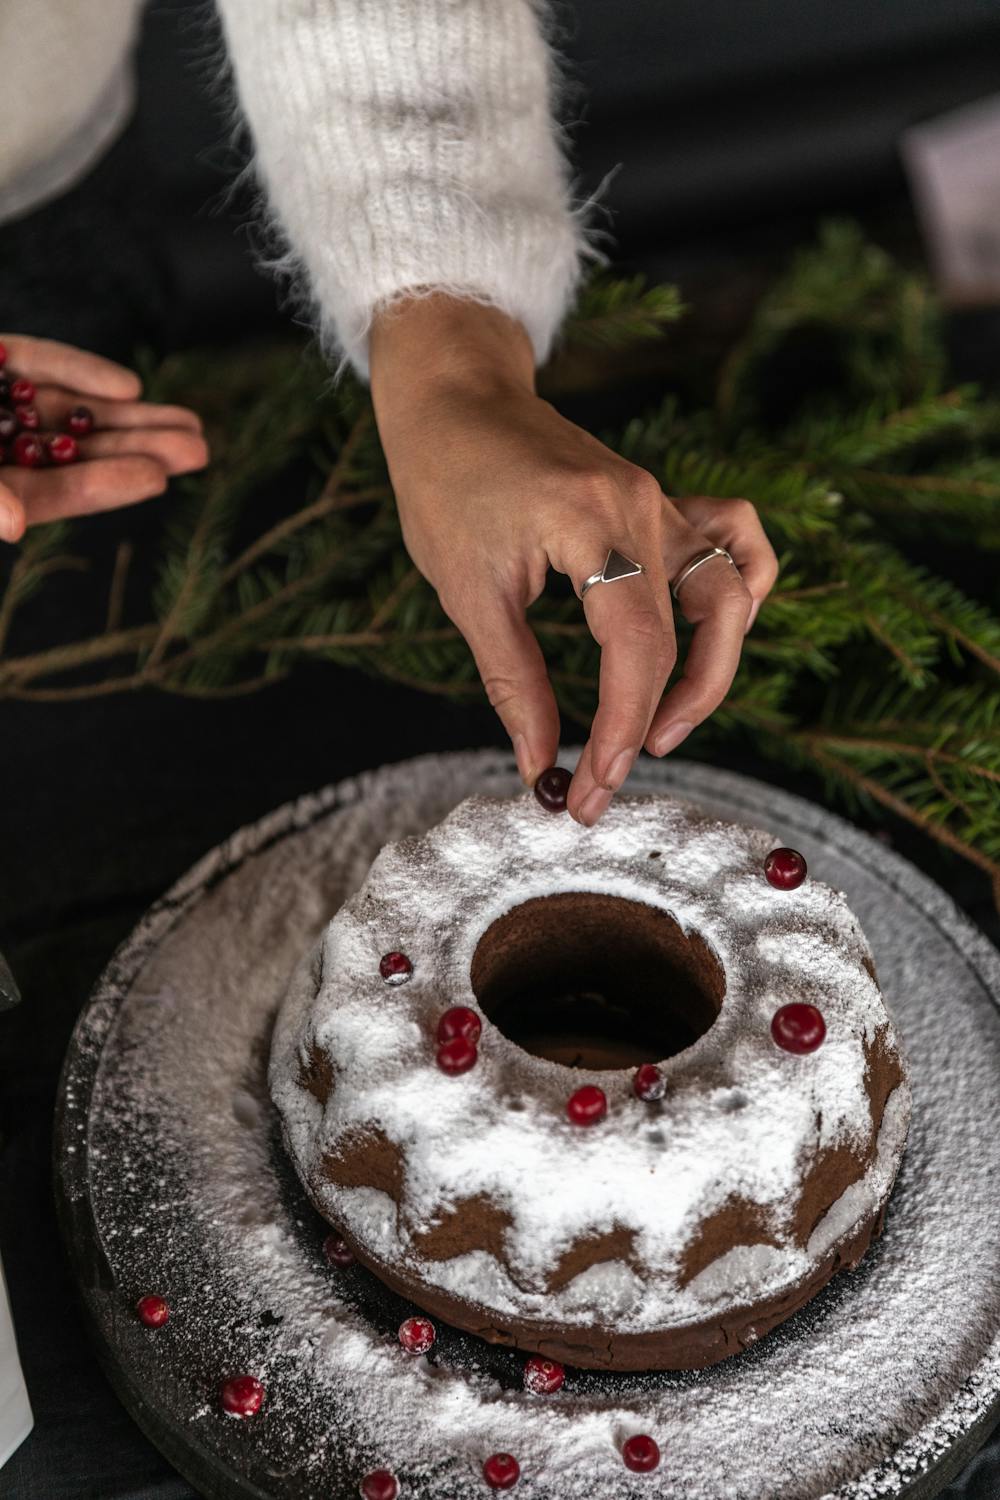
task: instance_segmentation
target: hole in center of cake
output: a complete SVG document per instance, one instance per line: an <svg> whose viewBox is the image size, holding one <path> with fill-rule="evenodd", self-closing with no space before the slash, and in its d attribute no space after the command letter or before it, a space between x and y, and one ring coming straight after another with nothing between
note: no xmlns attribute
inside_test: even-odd
<svg viewBox="0 0 1000 1500"><path fill-rule="evenodd" d="M504 1034L528 1053L572 1067L602 1070L627 1068L680 1053L708 1030L718 1014L725 994L725 974L710 945L698 933L686 933L669 913L651 905L602 893L566 892L528 900L499 917L481 936L471 963L471 984L481 1009Z"/></svg>

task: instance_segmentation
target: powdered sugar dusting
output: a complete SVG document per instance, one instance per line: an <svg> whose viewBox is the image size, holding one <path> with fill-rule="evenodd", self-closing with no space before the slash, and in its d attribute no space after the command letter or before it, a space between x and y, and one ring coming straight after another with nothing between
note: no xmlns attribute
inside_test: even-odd
<svg viewBox="0 0 1000 1500"><path fill-rule="evenodd" d="M173 1423L267 1494L313 1500L356 1495L360 1475L383 1465L400 1474L407 1500L465 1500L482 1492L481 1460L498 1449L517 1454L528 1500L627 1500L655 1492L705 1500L867 1500L894 1495L1000 1398L1000 1216L994 1184L1000 1179L1000 1017L990 996L1000 992L1000 964L921 875L828 815L756 784L689 767L649 767L636 778L709 804L723 816L753 818L765 794L779 839L803 848L815 874L841 887L860 911L911 1066L914 1104L908 1147L882 1239L854 1274L838 1278L809 1308L742 1357L697 1374L611 1377L572 1372L556 1397L523 1392L518 1358L442 1328L429 1358L404 1355L394 1334L402 1310L358 1267L336 1271L322 1257L323 1226L306 1206L277 1145L264 1076L270 1018L294 968L386 840L429 826L469 791L513 792L517 780L505 759L487 755L429 760L370 777L322 802L305 802L250 833L184 882L190 906L160 908L113 965L77 1036L64 1105L63 1137L86 1146L87 1184L108 1276L86 1295L116 1326L117 1355ZM261 1416L241 1425L218 1417L217 1384L235 1369L258 1374L268 1391ZM653 1434L665 1457L654 1483L623 1468L620 1445L637 1432ZM153 1289L169 1297L172 1313L167 1327L150 1333L127 1316L135 1297ZM747 1089L720 1089L719 1107L739 1117ZM62 1175L71 1192L82 1187L69 1147ZM88 1117L88 1081L101 1058Z"/></svg>
<svg viewBox="0 0 1000 1500"><path fill-rule="evenodd" d="M792 1288L835 1244L812 1254L796 1243L794 1220L803 1174L818 1150L847 1144L868 1151L872 1131L863 1042L882 1029L890 1047L896 1042L877 987L863 963L868 947L842 895L813 878L792 892L776 892L763 877L764 860L779 841L770 833L709 818L664 796L620 796L593 830L544 812L528 792L513 799L470 798L423 838L384 847L360 891L336 914L314 958L301 965L276 1028L270 1079L295 1160L326 1213L375 1256L506 1317L608 1326L629 1334L681 1326ZM692 1046L661 1064L667 1093L651 1132L648 1109L634 1097L631 1073L572 1070L526 1053L484 1018L478 1065L459 1079L441 1073L427 1039L446 1005L477 1005L468 976L476 944L493 920L532 897L562 891L595 891L657 906L708 941L726 967L726 996L718 1020ZM734 1199L760 1204L777 1247L742 1256L743 1273L727 1290L725 1276L684 1278L684 1254L702 1223ZM509 1219L503 1247L509 1271L491 1256L463 1255L459 1264L422 1256L415 1238L440 1222L459 1200L488 1197ZM399 1149L404 1165L400 1205L366 1187L338 1187L323 1173L324 1158L375 1127ZM606 1299L607 1276L586 1272L553 1294L546 1285L573 1244L613 1227L633 1232L629 1289ZM855 1219L840 1212L841 1240L856 1231L889 1193L905 1141L909 1092L905 1081L879 1153L854 1197ZM782 1002L812 999L827 1018L827 1040L805 1060L776 1048L769 1019ZM588 1081L609 1091L610 1115L598 1129L580 1130L565 1120L564 1100ZM333 1060L334 1086L325 1112L301 1081L301 1068L316 1047ZM743 1091L746 1106L737 1114L714 1106L703 1081L706 1063ZM389 945L404 950L415 967L406 988L386 991L377 960Z"/></svg>

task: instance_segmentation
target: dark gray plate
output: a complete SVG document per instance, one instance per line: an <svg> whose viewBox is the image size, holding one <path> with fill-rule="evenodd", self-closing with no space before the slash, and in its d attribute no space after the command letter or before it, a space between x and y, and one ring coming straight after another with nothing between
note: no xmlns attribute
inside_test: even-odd
<svg viewBox="0 0 1000 1500"><path fill-rule="evenodd" d="M967 1461L1000 1413L1000 958L941 891L904 861L822 809L745 778L683 763L645 763L631 783L638 790L669 790L733 819L759 824L807 853L813 873L844 889L867 930L912 1065L915 1118L883 1238L854 1275L838 1277L811 1305L749 1353L703 1373L619 1377L572 1373L560 1396L543 1400L522 1393L520 1357L444 1328L428 1361L404 1357L393 1332L410 1309L359 1268L333 1271L320 1254L324 1228L305 1201L281 1150L263 1080L270 1023L289 972L386 840L427 827L470 792L514 793L518 785L508 758L488 752L421 759L367 775L281 809L212 852L150 911L111 963L75 1029L64 1068L56 1131L56 1185L63 1231L103 1365L130 1412L173 1463L208 1497L353 1497L366 1470L385 1465L399 1473L406 1496L448 1500L488 1493L479 1474L482 1459L495 1448L516 1451L523 1465L519 1496L614 1500L653 1494L695 1500L930 1500ZM233 1372L257 1373L268 1390L262 1413L243 1424L219 1414L218 1385ZM629 1475L618 1454L623 1435L642 1429L657 1435L665 1458L655 1477ZM169 1298L171 1321L153 1333L134 1318L135 1299L152 1290Z"/></svg>

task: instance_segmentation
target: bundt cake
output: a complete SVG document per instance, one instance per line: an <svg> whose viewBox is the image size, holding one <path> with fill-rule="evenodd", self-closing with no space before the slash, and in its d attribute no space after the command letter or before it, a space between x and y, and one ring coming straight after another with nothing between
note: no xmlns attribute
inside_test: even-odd
<svg viewBox="0 0 1000 1500"><path fill-rule="evenodd" d="M592 830L545 810L530 793L513 799L469 798L426 835L387 846L294 976L276 1025L269 1075L289 1154L313 1202L365 1265L431 1315L476 1334L576 1366L626 1370L706 1366L742 1350L805 1304L840 1268L855 1266L879 1231L904 1147L911 1104L906 1069L865 938L843 895L807 875L804 859L761 830L719 821L666 796L620 796Z"/></svg>

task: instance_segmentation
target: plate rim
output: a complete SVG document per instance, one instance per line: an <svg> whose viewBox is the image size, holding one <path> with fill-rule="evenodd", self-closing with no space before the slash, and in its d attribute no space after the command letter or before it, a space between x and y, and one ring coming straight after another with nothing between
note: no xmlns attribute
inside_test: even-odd
<svg viewBox="0 0 1000 1500"><path fill-rule="evenodd" d="M363 801L371 785L425 764L456 763L495 776L517 775L512 755L489 748L425 754L383 764L289 800L236 830L208 850L153 901L112 954L84 1002L71 1033L58 1079L52 1139L52 1170L57 1222L92 1348L100 1368L131 1417L178 1472L208 1500L273 1500L271 1494L237 1471L187 1429L181 1442L144 1396L99 1320L94 1292L102 1277L100 1235L87 1189L89 1110L104 1048L133 979L150 954L195 903L252 858L342 810ZM729 797L746 812L760 807L759 792L764 787L776 800L775 815L753 811L753 825L779 824L786 814L803 824L822 814L823 837L871 873L876 873L924 915L973 968L996 1009L1000 1012L1000 952L943 888L908 859L817 802L745 773L680 759L639 765L631 790L668 792L691 802L691 787ZM1000 1418L1000 1381L989 1406L940 1454L891 1495L896 1500L934 1500L981 1447ZM194 1477L187 1464L196 1455L219 1481L206 1490L202 1473ZM974 1369L947 1399L952 1405L977 1377ZM847 1498L877 1471L869 1470L848 1481ZM560 751L559 764L573 764L580 747ZM671 786L674 766L682 774L682 786Z"/></svg>

